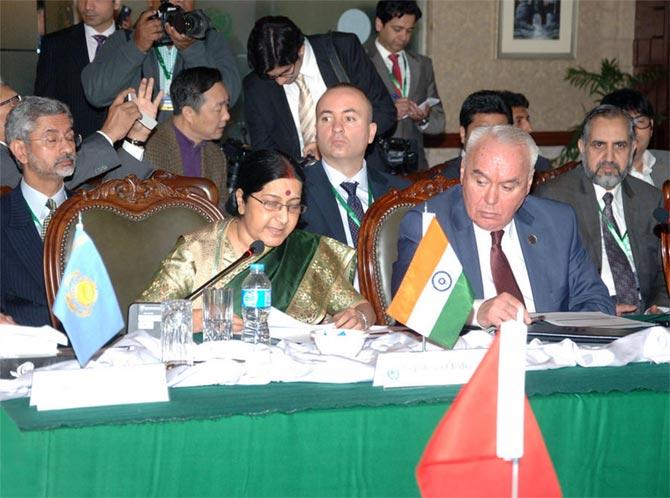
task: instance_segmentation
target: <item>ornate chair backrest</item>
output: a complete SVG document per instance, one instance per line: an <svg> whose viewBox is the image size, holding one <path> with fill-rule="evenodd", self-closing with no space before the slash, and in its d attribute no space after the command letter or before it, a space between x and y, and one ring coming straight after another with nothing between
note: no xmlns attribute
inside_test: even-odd
<svg viewBox="0 0 670 498"><path fill-rule="evenodd" d="M213 205L218 206L220 197L218 189L214 182L207 178L201 177L192 177L176 175L167 171L158 169L153 172L150 177L174 188L186 188L189 192L200 195L204 195Z"/></svg>
<svg viewBox="0 0 670 498"><path fill-rule="evenodd" d="M52 307L71 248L75 228L80 214L87 234L94 242L104 262L115 290L122 312L126 313L128 307L148 284L163 258L170 252L179 236L224 217L217 207L204 196L202 192L194 194L190 186L172 187L154 179L141 180L131 175L122 180L111 180L92 189L78 192L61 205L52 218L45 238L44 273L48 304ZM52 315L52 322L57 326L57 320Z"/></svg>
<svg viewBox="0 0 670 498"><path fill-rule="evenodd" d="M391 299L391 280L392 266L397 258L397 246L400 222L409 209L458 183L458 180L449 180L440 175L435 177L418 181L402 190L393 189L373 203L363 218L358 238L358 271L361 292L372 305L377 316L377 324L393 324L394 320L385 313Z"/></svg>
<svg viewBox="0 0 670 498"><path fill-rule="evenodd" d="M670 292L670 228L667 224L664 229L661 230L661 246L663 270L664 271L666 284L669 294ZM664 208L668 211L670 211L670 178L664 182L662 187L663 201Z"/></svg>
<svg viewBox="0 0 670 498"><path fill-rule="evenodd" d="M541 185L561 175L570 171L576 167L581 164L581 161L571 161L556 168L546 171L536 172L534 178L532 186L531 192L540 185Z"/></svg>

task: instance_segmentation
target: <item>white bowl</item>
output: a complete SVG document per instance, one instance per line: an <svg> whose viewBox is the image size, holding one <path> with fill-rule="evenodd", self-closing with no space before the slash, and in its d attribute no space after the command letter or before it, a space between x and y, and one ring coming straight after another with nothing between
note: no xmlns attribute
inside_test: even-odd
<svg viewBox="0 0 670 498"><path fill-rule="evenodd" d="M338 355L353 358L361 351L368 334L360 330L344 329L322 329L312 331L311 335L320 353L326 355Z"/></svg>

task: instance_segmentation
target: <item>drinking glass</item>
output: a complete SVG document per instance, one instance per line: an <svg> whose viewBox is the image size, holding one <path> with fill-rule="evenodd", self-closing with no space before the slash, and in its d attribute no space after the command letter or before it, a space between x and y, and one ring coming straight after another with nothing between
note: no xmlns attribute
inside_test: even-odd
<svg viewBox="0 0 670 498"><path fill-rule="evenodd" d="M162 302L161 335L162 361L171 365L182 364L193 365L192 302L189 300L179 299Z"/></svg>
<svg viewBox="0 0 670 498"><path fill-rule="evenodd" d="M208 288L203 292L203 341L215 341L232 339L233 298L233 294L232 289L224 288L220 289Z"/></svg>

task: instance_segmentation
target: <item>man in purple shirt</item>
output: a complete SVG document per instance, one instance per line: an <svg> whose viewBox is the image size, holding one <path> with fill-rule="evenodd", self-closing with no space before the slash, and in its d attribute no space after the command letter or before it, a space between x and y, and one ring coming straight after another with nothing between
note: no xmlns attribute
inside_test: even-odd
<svg viewBox="0 0 670 498"><path fill-rule="evenodd" d="M173 81L170 90L174 110L172 118L158 126L146 145L145 156L154 164L155 168L165 170L179 175L207 177L215 183L223 201L225 201L227 172L225 156L217 142L222 136L226 124L230 117L228 110L229 95L222 81L221 73L216 68L202 67L195 67L182 71Z"/></svg>

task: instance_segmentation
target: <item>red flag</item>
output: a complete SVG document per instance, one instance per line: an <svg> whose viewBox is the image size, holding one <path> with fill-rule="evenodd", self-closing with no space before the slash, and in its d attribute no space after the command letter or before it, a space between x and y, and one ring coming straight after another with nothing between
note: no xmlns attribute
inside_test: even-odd
<svg viewBox="0 0 670 498"><path fill-rule="evenodd" d="M465 497L512 496L512 462L496 457L496 424L499 348L500 334L497 334L489 350L470 380L460 391L450 408L437 427L425 449L416 471L417 481L423 497ZM562 497L558 480L540 430L527 398L525 398L524 455L519 461L519 497Z"/></svg>

